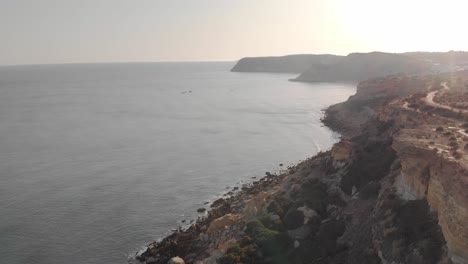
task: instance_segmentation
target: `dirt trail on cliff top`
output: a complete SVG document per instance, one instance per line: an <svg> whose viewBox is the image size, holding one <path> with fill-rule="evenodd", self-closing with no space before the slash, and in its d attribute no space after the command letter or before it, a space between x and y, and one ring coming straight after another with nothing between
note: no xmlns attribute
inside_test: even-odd
<svg viewBox="0 0 468 264"><path fill-rule="evenodd" d="M437 93L441 91L437 90L435 91L433 91L427 94L426 99L426 104L431 106L446 109L452 111L459 111L463 113L468 113L468 111L460 109L455 109L449 106L444 105L434 102L434 98ZM447 91L451 88L446 84L448 83L445 82L441 84L444 88L442 91Z"/></svg>

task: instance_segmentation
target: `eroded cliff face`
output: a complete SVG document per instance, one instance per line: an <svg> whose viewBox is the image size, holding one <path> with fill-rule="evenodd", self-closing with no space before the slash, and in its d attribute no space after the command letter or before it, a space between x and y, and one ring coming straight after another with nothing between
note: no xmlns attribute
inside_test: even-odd
<svg viewBox="0 0 468 264"><path fill-rule="evenodd" d="M431 149L423 147L407 137L407 131L404 131L393 139L393 146L401 162L401 172L397 177L395 184L399 193L403 199L411 200L422 199L426 200L433 211L437 212L438 222L441 228L449 250L449 255L454 263L467 263L468 257L468 174L465 165L457 161L452 160L442 153L438 153Z"/></svg>
<svg viewBox="0 0 468 264"><path fill-rule="evenodd" d="M405 200L426 200L430 209L437 214L438 222L447 245L449 258L455 263L468 263L468 172L467 151L460 148L468 139L462 124L468 119L462 115L456 115L452 118L445 115L438 115L437 109L427 108L423 106L411 108L408 102L416 102L411 98L399 99L388 104L380 111L378 116L379 120L394 122L394 130L392 147L395 151L401 164L401 170L397 173L394 183L398 195ZM419 102L423 103L424 97L418 97Z"/></svg>
<svg viewBox="0 0 468 264"><path fill-rule="evenodd" d="M468 174L464 168L453 162L446 162L443 160L436 166L430 166L430 177L428 183L428 190L425 198L428 202L431 208L438 213L439 223L442 229L449 251L449 255L453 262L458 263L468 263L468 200L467 193L468 185L467 178Z"/></svg>
<svg viewBox="0 0 468 264"><path fill-rule="evenodd" d="M390 263L394 262L409 263L409 259L403 260L397 253L404 235L391 235L403 221L398 219L398 208L404 207L405 201L410 203L420 201L427 203L428 208L434 215L424 213L426 220L434 218L439 227L447 248L448 261L455 263L468 263L468 166L467 150L463 148L468 139L465 128L467 117L458 112L425 105L426 96L434 85L434 80L445 76L429 76L418 77L393 76L369 80L359 83L357 93L346 102L330 107L324 122L338 129L346 129L348 137L370 132L368 121L374 117L385 124L389 124L388 133L392 140L391 147L394 151L399 164L398 169L393 169L380 183L387 188L389 195L381 197L381 204L376 206L377 211L382 211L392 194L396 194L403 202L381 216L375 215L386 223L375 229L374 233L382 261ZM431 229L424 231L432 235L434 240L437 240L437 232ZM343 176L342 183L346 181L350 174ZM331 153L342 153L334 148ZM388 243L393 243L390 251ZM371 127L378 127L375 122ZM381 230L386 230L384 235Z"/></svg>

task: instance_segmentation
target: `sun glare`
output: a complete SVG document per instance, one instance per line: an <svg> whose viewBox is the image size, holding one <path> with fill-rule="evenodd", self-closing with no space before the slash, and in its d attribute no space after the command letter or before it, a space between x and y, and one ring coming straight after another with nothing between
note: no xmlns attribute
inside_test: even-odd
<svg viewBox="0 0 468 264"><path fill-rule="evenodd" d="M339 19L342 25L349 34L369 47L383 47L388 51L397 52L413 50L444 51L455 49L462 49L468 45L468 35L463 32L461 27L465 13L468 9L468 2L453 0L443 1L406 1L402 0L388 1L356 0L358 1L342 1L336 2L336 7L339 13Z"/></svg>

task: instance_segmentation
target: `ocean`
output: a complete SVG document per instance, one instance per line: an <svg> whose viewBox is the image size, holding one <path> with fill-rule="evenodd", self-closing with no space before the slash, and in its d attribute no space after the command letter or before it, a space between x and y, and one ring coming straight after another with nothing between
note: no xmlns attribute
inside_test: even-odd
<svg viewBox="0 0 468 264"><path fill-rule="evenodd" d="M10 264L101 263L126 263L139 249L169 233L171 229L197 218L197 209L227 192L229 188L240 186L264 175L266 171L275 172L281 170L280 163L287 165L296 163L321 151L329 149L340 137L321 124L322 109L332 104L344 101L355 92L355 86L348 84L287 82L294 74L234 73L229 71L235 62L204 62L200 63L141 63L10 66L0 68L0 263Z"/></svg>

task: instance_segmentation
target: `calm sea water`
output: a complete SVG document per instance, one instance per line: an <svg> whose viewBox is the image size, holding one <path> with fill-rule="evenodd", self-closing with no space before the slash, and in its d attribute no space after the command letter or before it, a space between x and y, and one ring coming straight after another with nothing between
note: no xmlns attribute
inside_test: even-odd
<svg viewBox="0 0 468 264"><path fill-rule="evenodd" d="M253 176L263 176L265 171L279 170L278 163L291 164L328 148L337 140L337 135L320 124L321 109L331 104L346 100L356 90L353 86L341 84L312 84L288 82L294 76L286 74L230 73L233 63L162 63L65 65L0 67L0 263L37 263L41 264L70 263L126 263L128 258L146 244L163 236L183 219L196 219L195 210L224 192L227 186L233 187L248 181Z"/></svg>

